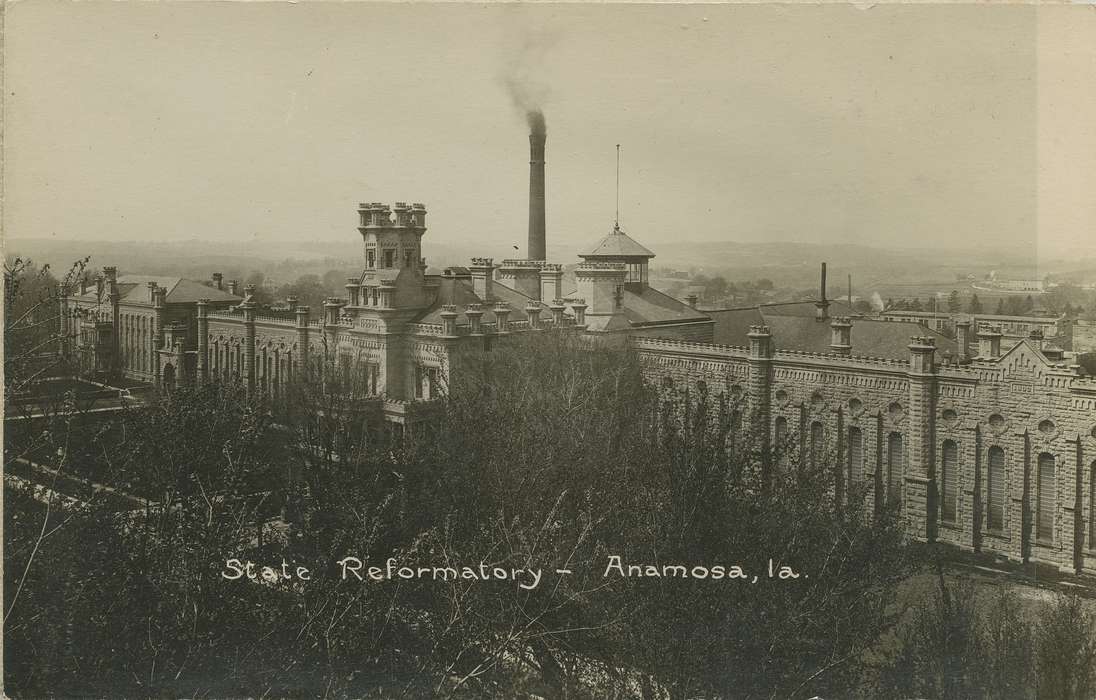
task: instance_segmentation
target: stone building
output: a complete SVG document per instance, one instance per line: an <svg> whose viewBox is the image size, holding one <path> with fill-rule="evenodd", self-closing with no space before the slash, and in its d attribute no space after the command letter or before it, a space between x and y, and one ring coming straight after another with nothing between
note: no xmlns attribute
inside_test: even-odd
<svg viewBox="0 0 1096 700"><path fill-rule="evenodd" d="M742 434L760 441L768 460L794 449L808 459L832 458L835 493L862 486L879 505L889 499L899 503L909 536L1080 571L1096 570L1096 381L1043 342L1058 319L948 316L947 323L910 312L890 312L881 320L856 317L848 306L826 300L825 268L818 300L732 309L698 310L695 295L683 303L650 287L648 266L655 254L616 226L580 256L572 289L564 289L565 267L545 260L545 135L542 126L530 135L529 242L526 259L473 258L469 266L430 270L422 251L426 211L424 205L361 203L357 210L363 270L345 282L345 296L328 298L315 311L290 299L275 308L260 308L252 292L215 274L211 284L164 277L120 276L107 267L93 289L68 290L62 302L62 338L88 370L151 382L169 390L182 382L239 381L251 392L276 393L317 364L353 378L362 407L383 421L404 425L418 420L460 370L458 349L485 351L510 336L549 327L591 334L628 335L650 381L670 398L682 393L731 400ZM1088 342L1086 327L1073 329L1073 342ZM954 329L954 342L939 332Z"/></svg>
<svg viewBox="0 0 1096 700"><path fill-rule="evenodd" d="M367 404L386 422L414 422L448 382L458 346L484 350L512 335L553 327L594 334L621 333L630 336L650 382L671 398L684 392L732 400L739 425L751 427L773 459L790 449L809 459L831 458L837 492L862 486L878 504L895 498L910 536L1078 571L1096 570L1096 381L1035 338L1010 339L996 326L975 326L969 318L956 318L954 341L913 321L854 318L842 303L825 300L701 311L649 288L645 269L653 253L616 228L586 252L575 270L575 289L563 292L563 266L536 260L473 259L469 266L429 272L421 255L426 211L422 205L365 203L358 210L364 270L346 282L346 296L326 299L318 314L289 300L292 311L260 310L249 290L215 276L210 285L175 278L119 276L108 267L94 290L83 289L64 298L63 330L74 333L74 349L91 369L120 373L167 387L189 381L240 381L253 391L275 392L318 355L353 370L361 378Z"/></svg>
<svg viewBox="0 0 1096 700"><path fill-rule="evenodd" d="M105 267L93 286L84 285L79 289L68 290L61 298L61 337L70 340L77 362L87 371L106 374L120 374L136 380L159 384L163 378L170 384L174 382L177 370L185 373L194 369L175 365L169 367L165 378L162 358L166 331L167 349L172 349L178 344L180 353L194 352L198 344L198 301L204 299L207 309L227 309L242 301L233 282L226 291L220 275L215 275L211 286L178 277L127 275L118 278L116 267Z"/></svg>
<svg viewBox="0 0 1096 700"><path fill-rule="evenodd" d="M781 452L791 450L808 460L827 456L835 467L834 484L838 492L863 487L877 504L895 498L910 537L949 543L961 549L1000 554L1014 560L1043 562L1069 572L1096 571L1096 380L1079 369L1048 358L1037 344L1026 338L1003 350L1000 332L987 328L956 362L941 363L935 337L920 335L909 339L905 359L859 356L848 319L838 317L829 324L835 345L827 352L781 349L770 326L752 326L743 345L715 345L660 338L635 338L634 343L649 378L670 401L686 392L732 401L741 424L752 426L764 452L778 466Z"/></svg>
<svg viewBox="0 0 1096 700"><path fill-rule="evenodd" d="M168 388L184 382L239 381L251 390L274 393L316 360L353 369L361 391L382 419L403 424L421 418L423 405L439 395L448 382L457 347L487 348L505 336L552 327L580 329L593 333L627 333L637 329L711 342L713 321L690 306L648 287L646 270L651 253L616 228L574 269L575 289L563 293L563 266L541 260L474 258L469 266L429 272L422 251L426 211L422 203L392 205L360 203L357 214L364 266L361 274L347 280L344 297L326 299L318 313L289 299L281 311L257 305L251 285L240 291L235 280L223 291L219 273L212 286L187 280L131 276L116 278L115 268L106 268L95 293L72 294L64 299L68 315L78 314L90 331L75 338L75 352L92 359L91 370L149 381ZM142 298L133 291L137 279L146 280Z"/></svg>

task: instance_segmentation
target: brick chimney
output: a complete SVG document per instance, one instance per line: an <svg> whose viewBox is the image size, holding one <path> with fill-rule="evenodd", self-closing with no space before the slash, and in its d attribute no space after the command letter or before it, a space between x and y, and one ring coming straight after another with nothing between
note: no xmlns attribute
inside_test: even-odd
<svg viewBox="0 0 1096 700"><path fill-rule="evenodd" d="M557 299L561 297L563 293L562 288L562 278L563 274L562 265L547 263L540 268L540 280L541 290L540 299L544 301Z"/></svg>
<svg viewBox="0 0 1096 700"><path fill-rule="evenodd" d="M956 332L956 340L959 347L959 355L958 360L962 362L971 358L971 329L972 323L969 318L963 318L955 322Z"/></svg>
<svg viewBox="0 0 1096 700"><path fill-rule="evenodd" d="M494 295L493 284L494 267L492 258L472 258L470 268L472 279L474 292L481 300L486 301L493 300Z"/></svg>
<svg viewBox="0 0 1096 700"><path fill-rule="evenodd" d="M851 320L847 317L837 317L832 320L831 325L831 351L837 354L850 357L852 348L851 341Z"/></svg>
<svg viewBox="0 0 1096 700"><path fill-rule="evenodd" d="M541 131L535 130L529 135L530 149L529 212L527 257L531 260L544 260L546 256L545 213L545 154L546 134Z"/></svg>
<svg viewBox="0 0 1096 700"><path fill-rule="evenodd" d="M1000 327L995 327L983 326L978 333L980 348L979 357L983 359L992 359L1001 356L1001 343L1002 335Z"/></svg>

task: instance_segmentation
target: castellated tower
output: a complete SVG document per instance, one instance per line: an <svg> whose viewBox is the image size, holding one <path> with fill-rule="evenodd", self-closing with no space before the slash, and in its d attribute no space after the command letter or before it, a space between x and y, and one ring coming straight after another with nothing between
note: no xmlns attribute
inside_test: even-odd
<svg viewBox="0 0 1096 700"><path fill-rule="evenodd" d="M359 203L359 231L363 238L365 266L369 270L410 270L422 275L421 239L426 230L425 221L426 209L422 203L407 204L398 201L393 207L380 203Z"/></svg>
<svg viewBox="0 0 1096 700"><path fill-rule="evenodd" d="M350 306L371 307L378 309L406 309L423 307L429 303L424 282L425 263L422 254L421 239L426 230L425 221L426 210L424 204L397 202L391 207L382 203L361 203L358 208L359 220L358 229L363 239L365 265L361 276L357 281L349 280L347 286Z"/></svg>

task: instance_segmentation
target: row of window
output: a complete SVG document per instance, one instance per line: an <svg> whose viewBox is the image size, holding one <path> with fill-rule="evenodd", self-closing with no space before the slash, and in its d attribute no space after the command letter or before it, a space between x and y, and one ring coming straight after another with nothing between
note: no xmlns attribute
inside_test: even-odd
<svg viewBox="0 0 1096 700"><path fill-rule="evenodd" d="M1034 504L1035 508L1035 535L1037 542L1054 542L1054 527L1057 498L1057 476L1055 455L1045 452L1039 454L1036 461ZM986 528L991 531L1003 531L1005 524L1007 485L1005 452L999 445L988 448L984 485L986 497ZM958 442L948 439L942 443L939 475L940 517L944 523L955 523L958 519L960 464ZM905 449L903 435L893 431L886 436L884 482L888 497L900 498L905 466ZM858 484L864 473L864 435L861 427L848 427L845 455L846 476L849 487ZM807 457L812 465L818 465L824 457L825 443L824 425L816 421L810 425ZM1096 460L1090 468L1088 511L1088 539L1090 548L1096 548ZM777 447L783 447L788 438L788 420L782 416L775 419L774 434Z"/></svg>
<svg viewBox="0 0 1096 700"><path fill-rule="evenodd" d="M153 321L149 317L122 315L120 321L121 327L118 331L120 336L119 343L120 358L122 367L150 373L155 371L156 356L154 350L154 340Z"/></svg>
<svg viewBox="0 0 1096 700"><path fill-rule="evenodd" d="M382 268L394 268L396 259L396 251L393 249L386 249L382 251ZM377 265L377 251L369 248L366 252L367 269L376 269ZM404 252L403 267L409 268L413 267L416 259L414 250L409 250Z"/></svg>
<svg viewBox="0 0 1096 700"><path fill-rule="evenodd" d="M261 386L266 386L269 391L275 392L280 385L292 380L294 369L292 352L271 352L262 351L256 354L255 363L256 382ZM346 354L339 355L338 380L344 382L347 386L371 395L377 394L380 382L380 364L371 362L356 363L353 356ZM225 345L215 342L210 347L210 373L214 376L222 376L226 378L239 378L243 372L243 362L242 345ZM363 386L357 387L358 382L364 382Z"/></svg>

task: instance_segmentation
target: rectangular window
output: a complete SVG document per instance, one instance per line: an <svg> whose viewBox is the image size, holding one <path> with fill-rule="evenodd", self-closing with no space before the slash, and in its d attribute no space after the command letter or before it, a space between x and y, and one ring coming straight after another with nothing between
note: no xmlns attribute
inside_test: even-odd
<svg viewBox="0 0 1096 700"><path fill-rule="evenodd" d="M379 371L379 365L373 363L367 364L367 390L369 394L373 395L377 394Z"/></svg>
<svg viewBox="0 0 1096 700"><path fill-rule="evenodd" d="M815 468L821 468L824 446L824 431L821 422L813 422L810 431L810 441L809 450L810 465Z"/></svg>
<svg viewBox="0 0 1096 700"><path fill-rule="evenodd" d="M847 460L848 482L850 486L855 485L860 483L863 472L863 433L860 427L850 427L848 433L847 456Z"/></svg>
<svg viewBox="0 0 1096 700"><path fill-rule="evenodd" d="M384 253L384 268L390 268L394 267L394 251L390 250L386 250Z"/></svg>
<svg viewBox="0 0 1096 700"><path fill-rule="evenodd" d="M351 355L345 353L339 354L339 368L342 382L349 387L352 379L352 359Z"/></svg>
<svg viewBox="0 0 1096 700"><path fill-rule="evenodd" d="M372 269L375 268L376 258L376 252L373 250L367 250L367 267Z"/></svg>
<svg viewBox="0 0 1096 700"><path fill-rule="evenodd" d="M787 462L786 455L786 445L788 438L788 430L787 419L782 416L776 418L774 429L774 447L777 451L778 463L785 466Z"/></svg>
<svg viewBox="0 0 1096 700"><path fill-rule="evenodd" d="M404 266L410 269L413 265L413 258L414 254L413 251L407 251L404 256L405 260L404 261Z"/></svg>
<svg viewBox="0 0 1096 700"><path fill-rule="evenodd" d="M987 528L991 530L1002 530L1004 526L1005 474L1005 456L1002 448L995 446L990 448L988 455L988 466L986 482L986 487L988 496L987 521Z"/></svg>
<svg viewBox="0 0 1096 700"><path fill-rule="evenodd" d="M891 433L888 439L887 466L887 499L892 502L901 502L901 487L904 475L904 449L902 435L898 433Z"/></svg>
<svg viewBox="0 0 1096 700"><path fill-rule="evenodd" d="M1055 460L1052 454L1043 453L1039 455L1037 466L1038 470L1038 478L1036 500L1036 539L1045 542L1052 542L1054 538L1054 529L1056 498L1056 475Z"/></svg>
<svg viewBox="0 0 1096 700"><path fill-rule="evenodd" d="M425 372L423 366L416 366L415 383L415 397L420 399L424 398L425 376Z"/></svg>
<svg viewBox="0 0 1096 700"><path fill-rule="evenodd" d="M942 493L941 510L941 517L943 521L952 523L956 520L958 493L958 447L954 441L947 440L943 443L941 469L941 489Z"/></svg>

